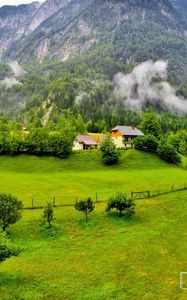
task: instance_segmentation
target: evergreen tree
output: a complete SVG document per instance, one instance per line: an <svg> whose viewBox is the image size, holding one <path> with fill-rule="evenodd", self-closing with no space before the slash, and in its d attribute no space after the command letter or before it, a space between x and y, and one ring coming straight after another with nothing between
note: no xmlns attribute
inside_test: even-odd
<svg viewBox="0 0 187 300"><path fill-rule="evenodd" d="M117 163L119 159L119 154L113 141L111 137L109 136L101 143L100 148L100 149L102 153L102 160L104 164L109 165L113 165Z"/></svg>

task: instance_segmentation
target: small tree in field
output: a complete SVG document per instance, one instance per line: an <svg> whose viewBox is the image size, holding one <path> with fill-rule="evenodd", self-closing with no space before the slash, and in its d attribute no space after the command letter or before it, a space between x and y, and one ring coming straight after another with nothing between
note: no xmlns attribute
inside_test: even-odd
<svg viewBox="0 0 187 300"><path fill-rule="evenodd" d="M105 138L100 147L100 149L102 153L102 160L104 164L109 165L113 165L117 163L119 159L119 154L113 141L111 137L109 136L106 138Z"/></svg>
<svg viewBox="0 0 187 300"><path fill-rule="evenodd" d="M23 207L22 201L19 200L15 197L9 194L0 194L0 225L2 228L4 232L10 224L14 224L15 223L19 220L21 219L21 215L20 211Z"/></svg>
<svg viewBox="0 0 187 300"><path fill-rule="evenodd" d="M43 218L44 222L47 222L49 226L50 229L51 227L51 223L54 219L54 209L52 204L51 203L47 203L47 204L44 208L43 214Z"/></svg>
<svg viewBox="0 0 187 300"><path fill-rule="evenodd" d="M84 213L85 213L86 219L86 223L88 220L88 214L92 212L94 209L94 205L91 199L92 198L88 198L85 200L81 200L76 202L74 206L76 210L81 211Z"/></svg>
<svg viewBox="0 0 187 300"><path fill-rule="evenodd" d="M119 215L120 217L122 216L122 212L125 211L128 216L133 215L135 212L135 204L133 200L126 197L127 196L121 193L119 193L109 199L108 204L106 210L108 212L112 209L117 209L115 210L119 211Z"/></svg>

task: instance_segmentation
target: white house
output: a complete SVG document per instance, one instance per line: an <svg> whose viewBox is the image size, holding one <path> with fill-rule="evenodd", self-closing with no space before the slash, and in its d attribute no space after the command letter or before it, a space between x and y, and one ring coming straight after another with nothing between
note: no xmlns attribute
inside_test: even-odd
<svg viewBox="0 0 187 300"><path fill-rule="evenodd" d="M133 143L135 138L139 136L143 136L144 134L138 129L134 126L117 126L111 130L111 135L114 142L117 148L122 149L126 149L133 148Z"/></svg>
<svg viewBox="0 0 187 300"><path fill-rule="evenodd" d="M73 150L81 150L96 149L97 147L97 143L91 136L87 135L79 135L75 138L73 146Z"/></svg>

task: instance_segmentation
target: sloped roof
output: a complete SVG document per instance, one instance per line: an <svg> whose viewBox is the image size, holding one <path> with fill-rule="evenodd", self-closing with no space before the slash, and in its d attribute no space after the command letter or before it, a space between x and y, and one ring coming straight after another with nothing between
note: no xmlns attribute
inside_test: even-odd
<svg viewBox="0 0 187 300"><path fill-rule="evenodd" d="M97 145L96 141L90 136L88 135L78 135L76 138L76 140L80 143L84 143L86 145Z"/></svg>
<svg viewBox="0 0 187 300"><path fill-rule="evenodd" d="M144 135L140 130L133 126L117 126L111 130L111 132L115 131L119 131L122 135L129 136L142 136Z"/></svg>
<svg viewBox="0 0 187 300"><path fill-rule="evenodd" d="M98 143L102 143L106 138L106 136L99 136L98 141Z"/></svg>

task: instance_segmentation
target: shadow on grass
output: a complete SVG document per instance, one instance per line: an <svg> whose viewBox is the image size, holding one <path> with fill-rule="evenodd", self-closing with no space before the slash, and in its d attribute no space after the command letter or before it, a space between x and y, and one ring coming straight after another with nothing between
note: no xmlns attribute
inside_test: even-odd
<svg viewBox="0 0 187 300"><path fill-rule="evenodd" d="M84 215L85 214L82 214L77 217L75 221L75 225L82 229L90 229L94 228L98 226L100 221L100 217L95 214L91 214L88 216L88 220L87 223Z"/></svg>
<svg viewBox="0 0 187 300"><path fill-rule="evenodd" d="M61 237L63 234L62 226L56 224L52 224L50 228L49 226L45 224L41 225L40 223L39 228L39 233L40 233L42 238L47 239L55 239Z"/></svg>
<svg viewBox="0 0 187 300"><path fill-rule="evenodd" d="M119 212L113 211L109 212L105 212L105 217L106 219L111 221L115 223L116 224L128 226L134 225L138 223L142 222L142 220L139 215L135 214L130 216L124 213L123 213L120 217Z"/></svg>

